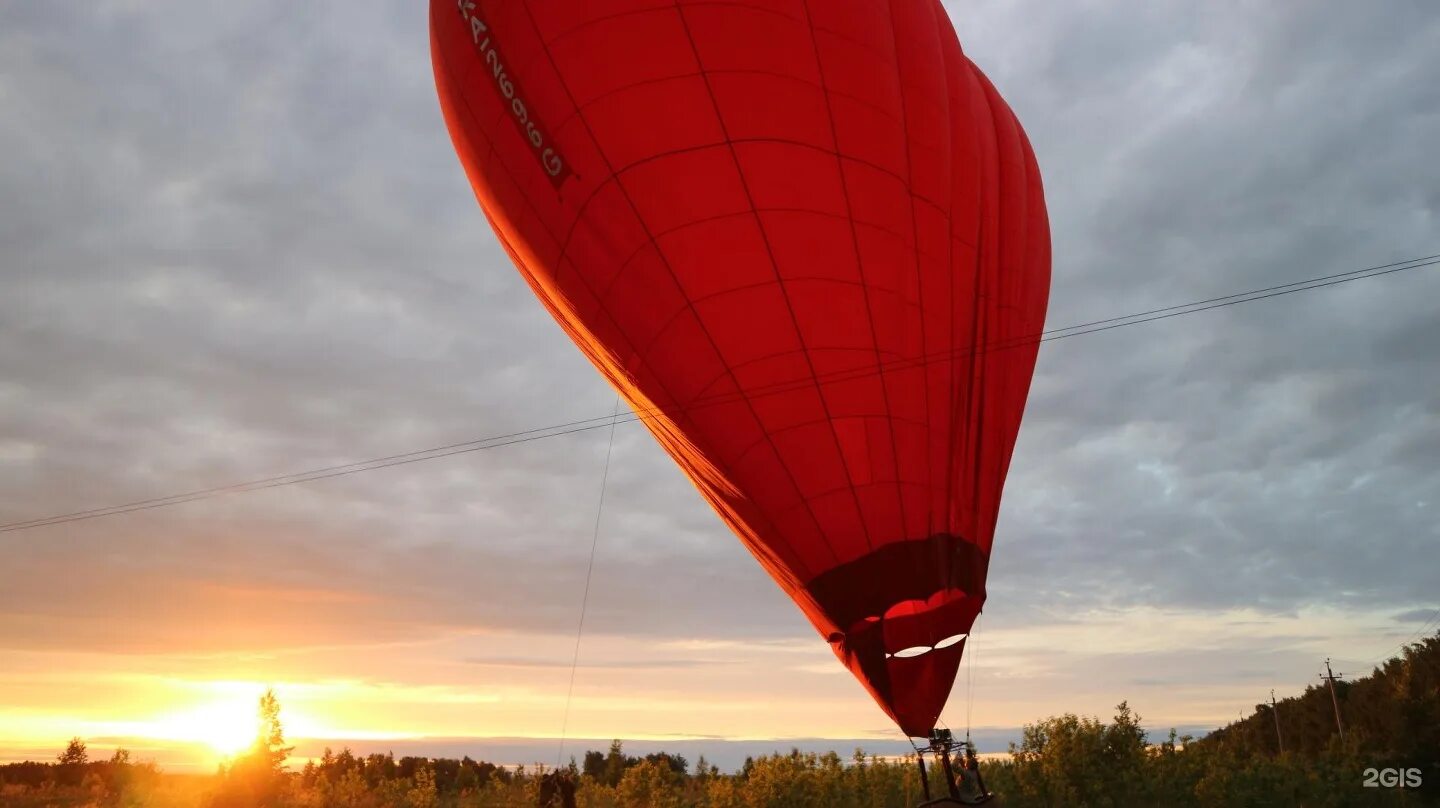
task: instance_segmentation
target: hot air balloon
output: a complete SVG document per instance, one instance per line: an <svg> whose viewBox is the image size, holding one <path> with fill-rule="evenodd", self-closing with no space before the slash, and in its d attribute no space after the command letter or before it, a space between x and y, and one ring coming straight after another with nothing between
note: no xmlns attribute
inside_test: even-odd
<svg viewBox="0 0 1440 808"><path fill-rule="evenodd" d="M939 0L432 0L431 27L433 70L448 131L485 214L509 256L556 321L633 408L702 494L897 725L909 736L930 736L953 684L969 631L980 612L1001 494L1027 397L1048 297L1050 244L1040 175L1029 143L1010 108L963 51Z"/></svg>

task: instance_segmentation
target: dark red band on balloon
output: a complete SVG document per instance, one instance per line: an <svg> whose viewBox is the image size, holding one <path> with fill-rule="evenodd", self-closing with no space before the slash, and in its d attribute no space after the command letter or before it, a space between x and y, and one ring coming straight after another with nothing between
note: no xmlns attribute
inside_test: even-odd
<svg viewBox="0 0 1440 808"><path fill-rule="evenodd" d="M923 539L894 542L814 578L804 587L830 623L840 628L828 637L837 656L856 674L908 736L923 737L935 726L963 649L963 641L954 638L968 633L985 600L984 582L989 558L978 546L958 535L942 532ZM895 654L906 649L922 649L923 657L907 658ZM951 640L942 648L936 647L943 640Z"/></svg>
<svg viewBox="0 0 1440 808"><path fill-rule="evenodd" d="M973 543L955 534L937 534L924 539L885 544L875 551L824 573L806 584L805 588L828 617L844 632L870 617L885 617L891 607L905 601L923 601L944 590L959 590L972 598L985 599L984 580L989 558Z"/></svg>

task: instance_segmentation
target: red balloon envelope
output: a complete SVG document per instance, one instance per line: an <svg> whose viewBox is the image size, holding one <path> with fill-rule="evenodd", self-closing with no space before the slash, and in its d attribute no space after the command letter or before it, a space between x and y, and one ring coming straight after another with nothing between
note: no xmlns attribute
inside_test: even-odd
<svg viewBox="0 0 1440 808"><path fill-rule="evenodd" d="M483 209L513 261L561 326L627 400L703 494L898 725L912 737L930 733L952 687L967 635L985 599L985 579L1001 493L1031 379L1048 296L1050 247L1040 176L1030 147L1011 110L963 52L939 0L431 0L432 59L448 130Z"/></svg>

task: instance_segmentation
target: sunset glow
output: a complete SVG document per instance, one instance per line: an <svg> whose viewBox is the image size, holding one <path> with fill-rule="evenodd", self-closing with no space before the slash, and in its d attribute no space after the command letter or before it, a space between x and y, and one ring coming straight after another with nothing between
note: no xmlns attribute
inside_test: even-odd
<svg viewBox="0 0 1440 808"><path fill-rule="evenodd" d="M52 758L71 736L86 737L96 758L119 746L176 770L205 771L249 746L257 732L257 700L271 686L280 700L287 745L296 745L295 761L318 754L323 746L400 753L436 740L472 738L472 750L495 738L531 738L548 750L562 725L574 635L455 632L403 645L354 646L283 654L248 654L199 660L178 654L149 657L61 653L17 656L17 670L6 681L15 697L0 707L0 759ZM599 635L585 639L569 721L570 737L670 741L701 738L750 739L809 737L865 739L875 744L898 741L828 651L803 636L791 640L649 639ZM1261 625L1248 610L1213 616L1133 610L1093 613L1022 631L983 626L971 718L975 728L1016 726L1030 716L1080 708L1099 715L1126 697L1160 727L1204 724L1246 696L1245 682L1188 687L1124 681L1124 670L1082 661L1088 643L1099 641L1131 653L1185 654L1187 648L1227 642L1258 652L1318 621L1358 643L1367 642L1384 617L1315 612ZM1082 694L1059 687L1075 664L1083 664L1096 685ZM953 727L966 720L966 690L959 690L946 719ZM90 668L93 675L67 677L52 670ZM1302 654L1324 653L1323 644L1296 645ZM154 670L187 671L183 677Z"/></svg>
<svg viewBox="0 0 1440 808"><path fill-rule="evenodd" d="M255 698L228 698L156 720L147 734L158 740L193 741L203 743L220 756L227 758L243 751L253 744L257 736Z"/></svg>

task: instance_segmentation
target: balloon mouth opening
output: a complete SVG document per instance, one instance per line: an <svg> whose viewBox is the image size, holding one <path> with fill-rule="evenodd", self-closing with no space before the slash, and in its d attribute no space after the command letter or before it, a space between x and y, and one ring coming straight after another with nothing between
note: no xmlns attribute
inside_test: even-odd
<svg viewBox="0 0 1440 808"><path fill-rule="evenodd" d="M919 658L935 652L960 647L968 637L969 624L973 619L972 611L978 611L978 604L963 590L946 587L927 598L902 601L885 610L884 614L867 616L853 624L848 632L834 631L826 638L831 644L853 646L862 644L879 651L885 660L906 660Z"/></svg>
<svg viewBox="0 0 1440 808"><path fill-rule="evenodd" d="M945 638L930 646L913 646L891 653L886 654L886 659L907 659L922 656L933 651L940 651L958 645L968 637L968 633L958 633Z"/></svg>

